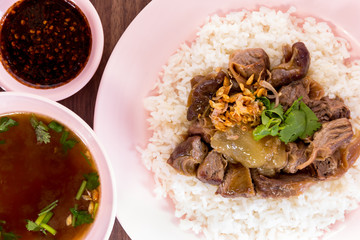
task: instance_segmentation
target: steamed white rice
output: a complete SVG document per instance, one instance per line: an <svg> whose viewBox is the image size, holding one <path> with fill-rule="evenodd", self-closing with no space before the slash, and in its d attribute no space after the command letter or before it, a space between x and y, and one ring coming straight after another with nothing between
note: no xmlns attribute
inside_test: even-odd
<svg viewBox="0 0 360 240"><path fill-rule="evenodd" d="M142 159L147 168L154 172L157 197L169 197L174 201L176 217L180 218L180 227L185 230L191 229L196 233L201 233L198 238L209 239L240 239L244 240L249 239L316 239L324 234L335 221L344 219L345 213L358 207L360 200L360 168L358 163L340 180L317 183L300 196L287 199L277 199L243 198L227 199L215 194L216 186L205 184L193 177L189 177L178 174L166 161L177 144L182 141L182 136L186 133L189 123L186 119L186 105L190 87L189 79L198 74L206 74L218 67L227 68L229 55L234 49L256 47L262 48L269 54L271 65L277 65L282 57L282 45L303 41L311 54L311 61L309 76L323 85L327 94L331 97L338 95L342 97L351 111L353 127L359 128L360 110L356 107L360 102L360 67L358 62L353 62L349 65L344 65L344 60L350 57L348 50L349 46L345 40L335 36L330 27L324 22L318 22L312 18L301 19L294 16L295 9L291 8L286 12L277 11L261 7L258 11L245 11L231 13L223 17L215 15L208 18L197 34L195 41L189 46L185 44L170 58L157 85L158 95L149 97L145 100L145 106L151 115L149 120L153 134L146 149L142 150Z"/></svg>

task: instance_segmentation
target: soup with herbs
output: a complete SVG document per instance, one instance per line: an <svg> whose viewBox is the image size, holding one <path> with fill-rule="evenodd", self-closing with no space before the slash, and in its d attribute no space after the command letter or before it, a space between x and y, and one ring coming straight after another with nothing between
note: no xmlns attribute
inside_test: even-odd
<svg viewBox="0 0 360 240"><path fill-rule="evenodd" d="M14 113L0 116L0 239L73 239L80 239L85 236L96 216L100 197L100 185L98 173L90 152L78 136L64 125L45 116L31 113Z"/></svg>

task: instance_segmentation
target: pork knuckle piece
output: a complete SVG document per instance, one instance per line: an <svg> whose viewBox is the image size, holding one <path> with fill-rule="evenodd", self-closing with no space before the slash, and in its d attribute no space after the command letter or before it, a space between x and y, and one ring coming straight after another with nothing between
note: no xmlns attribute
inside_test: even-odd
<svg viewBox="0 0 360 240"><path fill-rule="evenodd" d="M191 123L188 130L188 134L192 136L193 135L200 135L202 138L206 143L210 143L211 142L211 138L214 134L216 130L212 123L210 118L199 118Z"/></svg>
<svg viewBox="0 0 360 240"><path fill-rule="evenodd" d="M232 164L230 163L223 182L220 185L215 194L221 194L221 196L229 198L242 197L250 197L255 196L255 192L251 177L249 168L247 168L240 164Z"/></svg>
<svg viewBox="0 0 360 240"><path fill-rule="evenodd" d="M231 73L238 83L242 83L245 85L246 80L253 74L256 81L262 72L266 73L266 69L270 68L270 63L269 58L267 54L263 49L259 48L251 48L247 49L243 49L237 50L232 53L229 58L229 69Z"/></svg>
<svg viewBox="0 0 360 240"><path fill-rule="evenodd" d="M286 61L288 57L284 56L285 62L279 65L274 67L271 71L271 77L268 82L275 88L279 88L280 87L288 84L293 81L301 79L305 77L308 71L310 64L310 54L306 47L304 43L298 42L292 45L292 54L290 60Z"/></svg>
<svg viewBox="0 0 360 240"><path fill-rule="evenodd" d="M198 168L197 173L197 178L203 182L208 183L214 185L218 185L223 181L227 164L226 160L221 153L217 152L213 149L206 157L203 162L202 162Z"/></svg>
<svg viewBox="0 0 360 240"><path fill-rule="evenodd" d="M188 138L177 146L172 153L169 158L167 162L170 165L181 173L185 175L192 176L196 174L197 167L202 163L208 152L208 148L201 140L201 136L193 136Z"/></svg>
<svg viewBox="0 0 360 240"><path fill-rule="evenodd" d="M197 119L200 115L204 114L204 113L209 106L209 101L216 92L222 85L223 82L226 75L224 72L220 71L217 75L210 74L205 77L199 76L194 77L191 81L192 85L192 89L189 95L189 101L188 99L189 107L187 113L187 120L190 121Z"/></svg>

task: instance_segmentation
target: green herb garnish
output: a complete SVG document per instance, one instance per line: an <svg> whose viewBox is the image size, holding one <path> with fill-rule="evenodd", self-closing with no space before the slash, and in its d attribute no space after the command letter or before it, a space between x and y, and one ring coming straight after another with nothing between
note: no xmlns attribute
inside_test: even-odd
<svg viewBox="0 0 360 240"><path fill-rule="evenodd" d="M93 222L94 220L91 214L86 211L81 211L77 210L77 206L74 207L76 208L71 208L70 211L72 213L73 217L72 226L76 227L81 225L84 224L89 224Z"/></svg>
<svg viewBox="0 0 360 240"><path fill-rule="evenodd" d="M5 240L17 240L22 237L20 236L19 236L11 232L0 232L0 239Z"/></svg>
<svg viewBox="0 0 360 240"><path fill-rule="evenodd" d="M40 231L46 235L48 233L46 232L50 232L52 235L56 235L56 230L47 224L50 220L53 215L54 214L50 211L52 210L57 206L58 200L57 200L53 202L40 211L39 215L38 213L38 217L35 221L27 220L27 222L26 227L28 231Z"/></svg>
<svg viewBox="0 0 360 240"><path fill-rule="evenodd" d="M84 180L83 182L82 180L82 183L77 193L75 198L76 200L80 200L81 196L83 193L86 187L87 183L88 182Z"/></svg>
<svg viewBox="0 0 360 240"><path fill-rule="evenodd" d="M48 131L49 128L41 121L38 121L38 120L34 114L33 114L31 118L30 117L30 122L35 131L37 140L40 143L46 143L44 144L50 143L50 135Z"/></svg>
<svg viewBox="0 0 360 240"><path fill-rule="evenodd" d="M62 132L63 130L63 126L58 123L55 121L51 121L48 125L48 127L58 133Z"/></svg>
<svg viewBox="0 0 360 240"><path fill-rule="evenodd" d="M95 189L100 185L99 178L98 174L96 172L92 172L94 173L84 174L84 178L85 178L87 182L86 187L86 189L90 190L94 190Z"/></svg>
<svg viewBox="0 0 360 240"><path fill-rule="evenodd" d="M9 128L15 126L19 124L14 120L10 118L6 117L1 117L0 120L0 133L3 132L5 132L9 130Z"/></svg>
<svg viewBox="0 0 360 240"><path fill-rule="evenodd" d="M74 139L68 139L68 137L70 133L69 131L65 131L63 126L57 122L55 121L53 121L48 124L48 127L58 133L61 133L62 131L62 134L60 138L60 142L62 145L64 152L67 153L67 151L73 148L78 141Z"/></svg>
<svg viewBox="0 0 360 240"><path fill-rule="evenodd" d="M27 224L26 227L28 231L40 231L40 226L34 222L30 220L27 220Z"/></svg>
<svg viewBox="0 0 360 240"><path fill-rule="evenodd" d="M0 225L0 240L17 240L21 237L11 232L6 232L4 231L2 226ZM0 220L0 224L7 224L6 223L6 221L2 220Z"/></svg>
<svg viewBox="0 0 360 240"><path fill-rule="evenodd" d="M94 209L92 215L94 218L95 216L99 206L99 204L97 201L94 206Z"/></svg>
<svg viewBox="0 0 360 240"><path fill-rule="evenodd" d="M263 98L258 99L263 103L266 108L262 113L261 118L262 124L256 127L253 132L253 136L255 140L259 140L268 135L275 136L279 136L279 139L285 143L292 142L299 138L303 139L307 137L312 136L321 126L321 124L316 116L312 110L302 101L301 102L302 97L296 100L288 110L284 113L281 105L279 104L277 107L266 98Z"/></svg>
<svg viewBox="0 0 360 240"><path fill-rule="evenodd" d="M68 131L64 131L62 134L62 135L60 139L60 140L61 145L62 143L63 149L65 152L65 153L69 150L73 148L78 141L77 141L74 139L67 139L69 134L69 132Z"/></svg>
<svg viewBox="0 0 360 240"><path fill-rule="evenodd" d="M57 206L58 200L56 200L50 204L43 209L42 209L38 215L40 216L45 214L49 212L55 208Z"/></svg>
<svg viewBox="0 0 360 240"><path fill-rule="evenodd" d="M85 153L81 152L79 153L84 157L87 162L89 166L93 166L92 165L89 158L87 157Z"/></svg>

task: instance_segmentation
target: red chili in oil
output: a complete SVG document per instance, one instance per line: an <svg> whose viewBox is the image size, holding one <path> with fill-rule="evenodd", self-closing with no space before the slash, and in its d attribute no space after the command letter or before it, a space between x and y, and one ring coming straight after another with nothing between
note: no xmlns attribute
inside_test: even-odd
<svg viewBox="0 0 360 240"><path fill-rule="evenodd" d="M37 88L53 88L64 84L72 80L82 71L88 60L90 54L92 41L90 26L85 16L82 12L73 2L66 0L21 0L13 5L6 13L1 21L0 40L0 56L2 64L13 77L22 83Z"/></svg>

